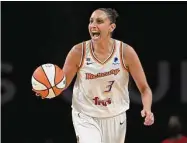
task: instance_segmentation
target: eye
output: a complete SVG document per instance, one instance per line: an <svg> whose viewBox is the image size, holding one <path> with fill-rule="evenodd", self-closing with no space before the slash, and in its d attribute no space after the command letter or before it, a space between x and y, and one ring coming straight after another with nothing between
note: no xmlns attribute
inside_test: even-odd
<svg viewBox="0 0 187 143"><path fill-rule="evenodd" d="M91 18L90 23L93 23L93 20Z"/></svg>
<svg viewBox="0 0 187 143"><path fill-rule="evenodd" d="M90 24L94 22L95 20L95 23L100 24L104 22L102 19L98 19L94 20L95 19L90 19L89 23L90 21Z"/></svg>
<svg viewBox="0 0 187 143"><path fill-rule="evenodd" d="M103 20L99 19L97 19L97 23L103 23Z"/></svg>

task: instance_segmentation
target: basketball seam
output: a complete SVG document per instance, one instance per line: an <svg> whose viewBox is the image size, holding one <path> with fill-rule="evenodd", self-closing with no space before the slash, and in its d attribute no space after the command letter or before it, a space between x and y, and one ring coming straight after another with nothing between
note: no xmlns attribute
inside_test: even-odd
<svg viewBox="0 0 187 143"><path fill-rule="evenodd" d="M61 82L64 78L64 75L63 78L57 83L55 83L55 86Z"/></svg>
<svg viewBox="0 0 187 143"><path fill-rule="evenodd" d="M52 89L53 92L56 97L56 94L54 90L52 85L51 84L49 79L48 78L47 73L46 75L45 71L42 66L41 66L44 73L47 78L48 81L51 87L52 88L46 88L49 89L47 90ZM57 89L62 89L60 88L59 88L56 86L58 84L64 79L64 75L62 79L62 80L59 80L61 81L56 84L55 82L56 72L56 68L54 64L54 68L55 72L53 73L55 73L54 78L54 82L55 84L54 85Z"/></svg>
<svg viewBox="0 0 187 143"><path fill-rule="evenodd" d="M52 86L49 79L48 78L47 73L46 75L44 68L43 70L43 66L42 69L50 85L52 88ZM49 89L50 89L50 88L49 87Z"/></svg>
<svg viewBox="0 0 187 143"><path fill-rule="evenodd" d="M62 88L58 88L56 85L60 83L64 78L64 74L63 77L58 83L55 82L55 77L54 79L55 86L57 89L61 89ZM56 78L56 66L55 68L55 76ZM55 93L55 92L54 91L54 93Z"/></svg>
<svg viewBox="0 0 187 143"><path fill-rule="evenodd" d="M48 89L52 89L53 92L56 98L56 94L54 90L53 91L53 87L50 82L46 73L45 74L45 70L43 68L42 66L42 69L44 73L47 78L47 79L51 86L52 87ZM54 68L55 70L54 80L55 80L56 74L56 68ZM55 66L54 65L54 67L55 67ZM54 82L55 84L55 81Z"/></svg>
<svg viewBox="0 0 187 143"><path fill-rule="evenodd" d="M56 84L55 79L54 77L54 84L55 82L54 86L58 89L60 89L62 88L58 88L56 85L58 84L64 79L64 75L63 78ZM56 94L52 86L52 89L56 97ZM56 78L56 65L55 68L55 75L54 75Z"/></svg>
<svg viewBox="0 0 187 143"><path fill-rule="evenodd" d="M54 64L54 71L55 69L54 76L54 84L56 88L55 78L56 80L56 66ZM56 98L56 94L52 86L52 89L54 93L54 94Z"/></svg>
<svg viewBox="0 0 187 143"><path fill-rule="evenodd" d="M49 88L38 80L33 76L34 79L38 82L46 87L47 89L41 90L39 91L44 91L48 89L48 90L51 88Z"/></svg>
<svg viewBox="0 0 187 143"><path fill-rule="evenodd" d="M58 89L62 89L63 88L59 88L56 86L57 84L54 86Z"/></svg>

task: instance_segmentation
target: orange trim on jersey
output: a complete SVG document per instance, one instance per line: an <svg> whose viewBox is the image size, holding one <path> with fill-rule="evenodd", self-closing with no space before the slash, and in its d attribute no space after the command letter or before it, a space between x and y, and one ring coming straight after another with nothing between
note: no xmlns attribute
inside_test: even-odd
<svg viewBox="0 0 187 143"><path fill-rule="evenodd" d="M129 72L129 70L127 66L126 66L124 62L123 53L124 47L123 46L123 42L121 42L120 45L120 61L122 66L125 70Z"/></svg>
<svg viewBox="0 0 187 143"><path fill-rule="evenodd" d="M98 59L97 59L95 55L94 55L92 42L90 40L90 52L93 59L98 63L103 65L104 64L108 62L113 56L116 50L116 42L114 39L114 45L112 51L112 52L108 58L103 62L102 62Z"/></svg>
<svg viewBox="0 0 187 143"><path fill-rule="evenodd" d="M83 42L82 45L82 53L81 62L79 67L78 70L83 66L85 57L86 47L86 42Z"/></svg>

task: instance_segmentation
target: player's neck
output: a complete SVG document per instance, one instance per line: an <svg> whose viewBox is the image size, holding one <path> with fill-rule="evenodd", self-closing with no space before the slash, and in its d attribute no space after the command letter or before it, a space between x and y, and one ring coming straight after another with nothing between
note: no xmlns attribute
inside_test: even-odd
<svg viewBox="0 0 187 143"><path fill-rule="evenodd" d="M109 38L110 39L102 40L103 41L96 43L98 42L92 42L92 45L95 52L100 53L107 53L112 51L113 47L113 43L114 43L113 39Z"/></svg>

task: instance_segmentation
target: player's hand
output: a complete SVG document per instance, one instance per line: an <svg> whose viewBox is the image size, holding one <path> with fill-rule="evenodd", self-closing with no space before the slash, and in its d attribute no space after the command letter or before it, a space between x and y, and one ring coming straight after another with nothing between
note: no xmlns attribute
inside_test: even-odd
<svg viewBox="0 0 187 143"><path fill-rule="evenodd" d="M144 117L145 117L144 125L149 126L153 124L154 122L154 114L150 111L152 110L148 110L144 109L141 111L141 116Z"/></svg>
<svg viewBox="0 0 187 143"><path fill-rule="evenodd" d="M34 91L36 96L41 97L41 99L46 99L42 97L39 92L35 91L37 90L32 89L32 91Z"/></svg>

